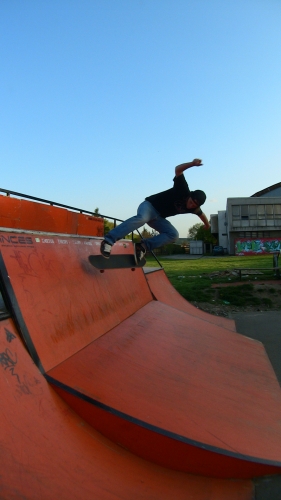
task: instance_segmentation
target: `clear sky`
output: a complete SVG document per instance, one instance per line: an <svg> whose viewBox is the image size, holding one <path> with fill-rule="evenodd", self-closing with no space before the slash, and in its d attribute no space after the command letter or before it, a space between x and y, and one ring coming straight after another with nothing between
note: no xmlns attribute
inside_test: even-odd
<svg viewBox="0 0 281 500"><path fill-rule="evenodd" d="M0 156L1 176L0 187L92 211L97 207L102 214L123 219L135 214L138 205L147 196L171 187L175 165L201 157L205 165L187 171L185 175L191 189L203 189L208 195L203 209L207 216L225 208L227 197L248 196L281 180L281 0L0 0L1 77L0 82L1 117L0 122ZM186 237L189 227L200 221L196 216L181 215L170 219L179 231L181 237Z"/></svg>

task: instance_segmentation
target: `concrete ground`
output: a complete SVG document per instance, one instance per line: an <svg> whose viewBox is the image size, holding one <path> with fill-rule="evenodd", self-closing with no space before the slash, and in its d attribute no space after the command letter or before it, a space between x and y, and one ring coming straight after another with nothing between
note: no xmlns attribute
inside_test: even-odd
<svg viewBox="0 0 281 500"><path fill-rule="evenodd" d="M242 312L232 313L230 317L235 321L237 332L239 333L260 341L263 343L271 363L274 369L279 382L281 386L281 365L280 361L281 349L281 311L265 311L263 312Z"/></svg>
<svg viewBox="0 0 281 500"><path fill-rule="evenodd" d="M263 312L240 312L231 314L231 318L235 321L237 332L248 337L258 340L263 343L270 361L273 367L280 385L281 385L281 365L280 361L281 347L281 311L265 311ZM281 500L281 476L273 476L271 477L260 478L255 481L255 500Z"/></svg>

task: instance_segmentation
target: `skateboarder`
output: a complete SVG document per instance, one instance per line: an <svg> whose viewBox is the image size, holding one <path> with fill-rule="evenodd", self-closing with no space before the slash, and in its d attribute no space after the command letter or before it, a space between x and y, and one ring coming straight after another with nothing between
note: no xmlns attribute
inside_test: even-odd
<svg viewBox="0 0 281 500"><path fill-rule="evenodd" d="M201 159L194 159L193 161L181 164L175 167L175 176L173 180L174 184L171 189L147 197L139 206L136 215L126 220L106 234L105 239L102 241L100 250L102 255L106 258L110 257L112 247L116 241L147 223L152 228L160 234L153 237L145 239L135 245L135 249L137 261L141 260L144 256L147 250L152 250L163 245L176 241L179 235L176 229L166 218L174 215L188 213L196 214L201 219L207 230L210 226L207 217L202 211L200 206L204 204L206 197L205 193L200 190L190 191L187 183L183 174L184 171L192 167L198 167L202 165Z"/></svg>

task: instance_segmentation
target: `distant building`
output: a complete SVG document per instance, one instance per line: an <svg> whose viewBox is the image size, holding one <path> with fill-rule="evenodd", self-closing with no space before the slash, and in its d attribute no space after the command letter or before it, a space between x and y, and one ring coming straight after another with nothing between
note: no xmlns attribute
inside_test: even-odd
<svg viewBox="0 0 281 500"><path fill-rule="evenodd" d="M216 214L210 215L211 223L211 233L218 239L218 244L222 246L231 254L241 255L273 252L281 249L281 181L279 183L264 189L247 198L227 198L226 211L220 211Z"/></svg>

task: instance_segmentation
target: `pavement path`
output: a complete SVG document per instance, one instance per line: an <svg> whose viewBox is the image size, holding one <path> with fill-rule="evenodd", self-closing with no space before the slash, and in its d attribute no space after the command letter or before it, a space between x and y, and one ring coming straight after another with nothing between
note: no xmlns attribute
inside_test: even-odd
<svg viewBox="0 0 281 500"><path fill-rule="evenodd" d="M262 312L243 312L233 313L229 316L235 321L237 332L262 342L265 348L270 361L274 369L280 385L281 385L281 365L280 361L281 351L281 311L266 311ZM254 500L281 500L281 475L276 476L269 476L258 478L254 481L255 485L255 489Z"/></svg>
<svg viewBox="0 0 281 500"><path fill-rule="evenodd" d="M244 335L262 342L263 343L269 358L274 369L279 382L281 386L281 365L280 361L281 353L281 311L266 311L262 312L243 312L231 313L230 318L234 319L236 326L237 332Z"/></svg>

